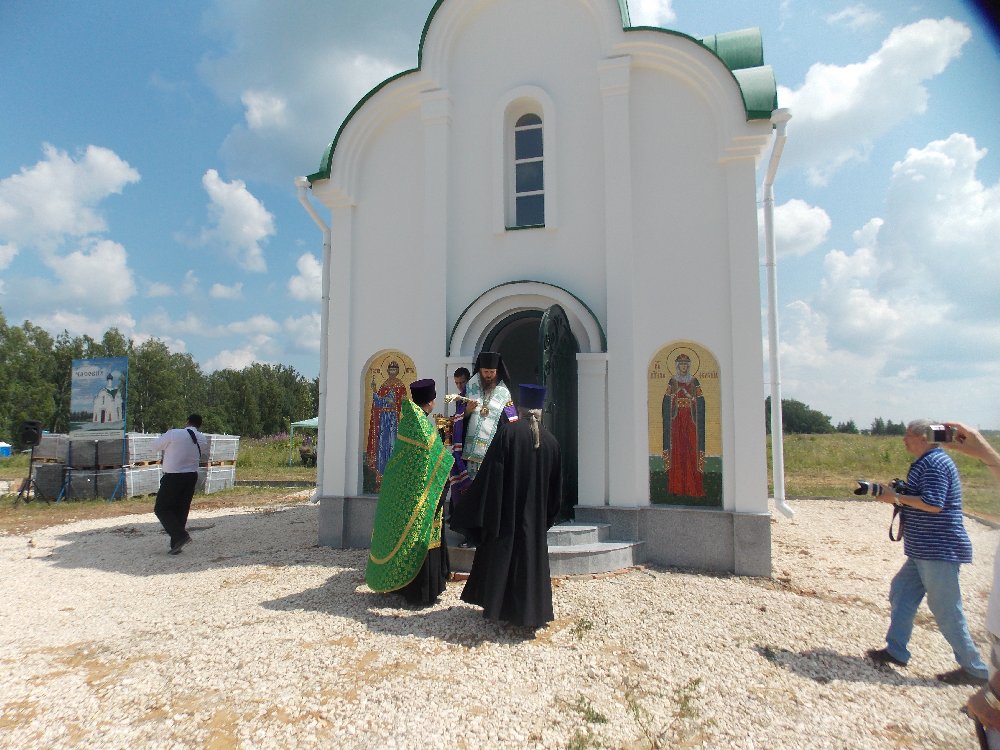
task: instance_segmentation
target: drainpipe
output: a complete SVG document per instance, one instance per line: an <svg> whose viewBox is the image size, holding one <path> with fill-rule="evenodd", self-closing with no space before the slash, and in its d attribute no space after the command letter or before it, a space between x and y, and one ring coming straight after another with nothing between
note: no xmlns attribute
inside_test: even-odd
<svg viewBox="0 0 1000 750"><path fill-rule="evenodd" d="M787 123L792 117L788 109L775 109L770 120L776 132L768 166L762 186L763 194L765 245L765 262L767 273L768 311L768 343L771 389L771 408L772 468L775 507L788 518L794 517L794 510L786 503L785 496L782 414L780 381L776 267L775 255L773 182L787 137L785 132Z"/></svg>
<svg viewBox="0 0 1000 750"><path fill-rule="evenodd" d="M323 238L321 325L321 338L317 443L317 484L313 499L316 503L323 494L324 459L324 426L326 410L326 387L323 379L326 372L328 352L328 324L330 308L330 283L332 243L330 227L323 221L310 201L307 192L311 185L305 176L295 178L299 201L321 230Z"/></svg>

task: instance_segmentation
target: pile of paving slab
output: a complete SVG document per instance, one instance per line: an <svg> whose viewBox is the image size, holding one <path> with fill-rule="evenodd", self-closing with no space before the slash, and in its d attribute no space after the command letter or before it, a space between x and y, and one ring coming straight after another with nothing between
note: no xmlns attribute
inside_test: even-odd
<svg viewBox="0 0 1000 750"><path fill-rule="evenodd" d="M159 434L127 433L122 437L96 439L46 433L34 450L32 473L37 494L44 498L78 500L99 498L119 499L156 493L162 474L161 455L152 450L152 444ZM208 494L234 486L236 462L240 436L207 434L209 448L199 469L196 492Z"/></svg>

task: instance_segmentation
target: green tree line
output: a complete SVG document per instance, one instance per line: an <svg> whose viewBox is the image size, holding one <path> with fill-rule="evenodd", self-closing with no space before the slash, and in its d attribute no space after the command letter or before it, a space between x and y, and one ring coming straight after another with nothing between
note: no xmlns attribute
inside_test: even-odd
<svg viewBox="0 0 1000 750"><path fill-rule="evenodd" d="M782 428L784 433L795 434L821 434L836 433L884 435L904 435L907 427L903 422L896 423L877 417L866 430L859 430L853 419L833 425L829 416L799 401L792 399L782 399ZM767 434L771 432L771 400L768 396L765 401L765 417Z"/></svg>
<svg viewBox="0 0 1000 750"><path fill-rule="evenodd" d="M69 430L71 369L73 359L128 356L127 427L129 431L157 433L182 425L189 412L202 413L204 431L258 437L286 432L291 422L316 416L318 407L318 379L308 380L290 366L255 363L241 370L223 369L206 375L190 354L173 352L158 338L137 343L112 327L99 341L87 335L73 336L65 331L55 337L27 320L19 326L9 325L0 309L0 439L17 445L19 427L25 420L39 420L49 432L60 433Z"/></svg>

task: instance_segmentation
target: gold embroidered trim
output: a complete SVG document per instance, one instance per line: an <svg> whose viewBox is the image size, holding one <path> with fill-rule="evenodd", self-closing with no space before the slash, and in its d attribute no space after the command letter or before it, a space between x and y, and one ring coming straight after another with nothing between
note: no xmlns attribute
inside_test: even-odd
<svg viewBox="0 0 1000 750"><path fill-rule="evenodd" d="M412 513L395 546L389 554L383 558L376 558L372 552L370 552L370 558L376 565L383 565L393 558L402 546L408 535L409 531L416 521L427 501L428 497L428 493L438 469L448 452L442 450L431 473L428 483L419 497Z"/></svg>

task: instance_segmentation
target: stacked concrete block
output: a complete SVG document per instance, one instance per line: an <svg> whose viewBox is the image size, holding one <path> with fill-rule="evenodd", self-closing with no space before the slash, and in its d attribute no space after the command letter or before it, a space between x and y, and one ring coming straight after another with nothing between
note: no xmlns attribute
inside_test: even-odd
<svg viewBox="0 0 1000 750"><path fill-rule="evenodd" d="M65 465L61 463L35 463L32 469L32 473L38 496L51 500L58 497L63 485Z"/></svg>
<svg viewBox="0 0 1000 750"><path fill-rule="evenodd" d="M111 469L99 470L95 472L96 490L96 497L108 499L122 499L127 496L127 491L124 480L123 471L120 467Z"/></svg>
<svg viewBox="0 0 1000 750"><path fill-rule="evenodd" d="M71 468L66 470L66 486L65 498L73 500L85 500L97 498L97 480L95 471L92 469L81 469Z"/></svg>
<svg viewBox="0 0 1000 750"><path fill-rule="evenodd" d="M137 433L129 433L123 438L105 438L98 441L97 451L98 455L97 460L99 466L115 466L141 464L146 464L159 461L160 457L159 452L153 451L151 445L160 436L151 434Z"/></svg>
<svg viewBox="0 0 1000 750"><path fill-rule="evenodd" d="M158 465L137 467L129 467L125 469L127 495L130 497L153 494L157 493L162 475L162 468Z"/></svg>
<svg viewBox="0 0 1000 750"><path fill-rule="evenodd" d="M239 441L239 436L214 434L206 435L209 444L208 455L203 457L203 460L211 462L220 461L235 461L238 455Z"/></svg>
<svg viewBox="0 0 1000 750"><path fill-rule="evenodd" d="M66 463L68 446L68 436L64 434L52 434L46 433L41 436L41 440L34 450L34 459L49 462Z"/></svg>
<svg viewBox="0 0 1000 750"><path fill-rule="evenodd" d="M98 460L98 440L90 439L69 439L67 464L73 469L93 469L99 465Z"/></svg>

